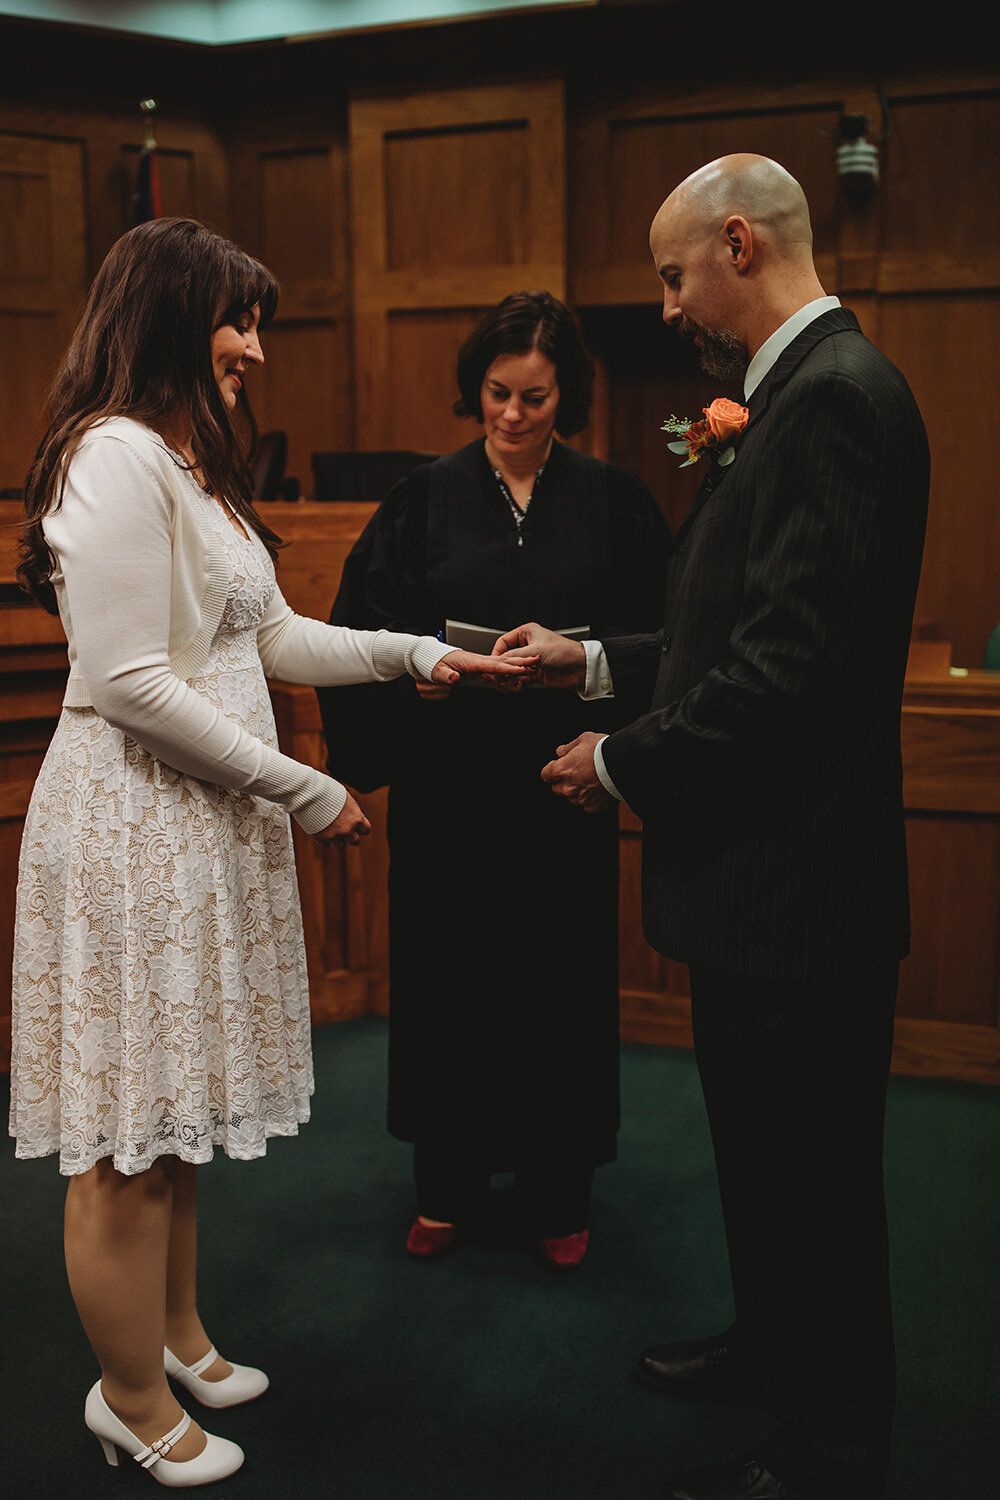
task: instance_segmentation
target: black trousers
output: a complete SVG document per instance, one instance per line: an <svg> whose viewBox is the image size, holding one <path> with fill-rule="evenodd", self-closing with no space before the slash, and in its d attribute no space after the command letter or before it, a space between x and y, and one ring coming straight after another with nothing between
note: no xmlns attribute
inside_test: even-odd
<svg viewBox="0 0 1000 1500"><path fill-rule="evenodd" d="M541 1238L571 1234L588 1227L594 1163L569 1155L535 1153L531 1159L514 1164L516 1188L524 1218L532 1233ZM456 1142L443 1142L420 1139L415 1143L413 1157L418 1213L435 1221L465 1225L481 1210L488 1191L492 1169L475 1150Z"/></svg>
<svg viewBox="0 0 1000 1500"><path fill-rule="evenodd" d="M764 1386L765 1400L785 1422L769 1448L776 1474L805 1495L849 1494L863 1500L883 1494L896 1390L882 1161L884 1118L899 964L894 960L854 977L818 984L780 983L727 975L693 965L691 980L695 1048L714 1146L736 1308L734 1340Z"/></svg>

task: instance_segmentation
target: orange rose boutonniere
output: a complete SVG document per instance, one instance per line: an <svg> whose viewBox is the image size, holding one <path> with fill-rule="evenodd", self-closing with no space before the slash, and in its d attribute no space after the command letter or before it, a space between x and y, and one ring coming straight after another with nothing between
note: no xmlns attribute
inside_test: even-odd
<svg viewBox="0 0 1000 1500"><path fill-rule="evenodd" d="M749 418L748 409L726 398L717 398L703 410L704 419L694 422L689 419L672 416L662 424L661 431L680 434L680 440L667 444L672 452L687 454L682 468L697 463L703 456L714 460L721 468L729 465L735 457L734 443L741 435Z"/></svg>

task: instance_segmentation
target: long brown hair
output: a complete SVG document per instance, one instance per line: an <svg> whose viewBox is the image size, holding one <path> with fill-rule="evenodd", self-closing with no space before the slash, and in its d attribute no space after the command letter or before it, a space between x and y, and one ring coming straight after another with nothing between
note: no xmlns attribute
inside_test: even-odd
<svg viewBox="0 0 1000 1500"><path fill-rule="evenodd" d="M177 412L190 413L193 451L208 490L228 500L243 520L257 532L274 559L280 540L253 510L250 460L257 438L256 422L242 388L232 417L227 410L215 379L210 348L213 331L228 323L238 323L253 307L260 306L260 328L272 319L278 301L278 285L269 270L230 242L191 219L167 218L144 223L127 232L112 246L91 287L86 307L52 384L47 401L48 426L27 477L25 495L26 520L17 575L22 587L53 614L57 609L50 577L56 563L42 532L42 517L60 505L69 462L88 429L109 417L129 416L154 428Z"/></svg>

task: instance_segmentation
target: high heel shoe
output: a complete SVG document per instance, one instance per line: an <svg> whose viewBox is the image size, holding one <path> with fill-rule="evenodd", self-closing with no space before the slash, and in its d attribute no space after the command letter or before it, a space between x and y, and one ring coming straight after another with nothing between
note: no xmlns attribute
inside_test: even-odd
<svg viewBox="0 0 1000 1500"><path fill-rule="evenodd" d="M166 1456L191 1425L191 1418L186 1412L174 1428L150 1445L145 1444L118 1418L106 1403L99 1379L88 1393L85 1406L85 1423L98 1439L109 1465L118 1466L118 1447L125 1451L159 1483L166 1487L193 1487L218 1481L237 1471L244 1462L243 1450L231 1441L206 1433L206 1447L195 1458L184 1461L170 1461Z"/></svg>
<svg viewBox="0 0 1000 1500"><path fill-rule="evenodd" d="M219 1356L214 1346L192 1366L186 1367L165 1345L164 1350L164 1366L168 1375L183 1385L201 1404L213 1408L223 1408L245 1403L262 1395L269 1388L269 1377L257 1368L232 1364L232 1374L218 1381L208 1381L201 1378L203 1372L209 1368Z"/></svg>

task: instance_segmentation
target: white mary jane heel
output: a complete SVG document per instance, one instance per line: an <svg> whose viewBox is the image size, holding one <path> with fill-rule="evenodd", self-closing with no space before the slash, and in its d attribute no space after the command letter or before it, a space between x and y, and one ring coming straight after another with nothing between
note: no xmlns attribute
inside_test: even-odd
<svg viewBox="0 0 1000 1500"><path fill-rule="evenodd" d="M88 1394L85 1407L85 1423L98 1439L109 1465L118 1466L118 1447L124 1450L160 1484L166 1487L191 1487L208 1484L225 1478L238 1470L244 1462L243 1450L231 1441L206 1433L206 1448L194 1458L186 1461L169 1461L166 1456L191 1425L191 1417L185 1412L176 1427L150 1445L143 1443L107 1406L98 1380Z"/></svg>
<svg viewBox="0 0 1000 1500"><path fill-rule="evenodd" d="M168 1375L179 1382L203 1405L213 1408L225 1408L253 1400L263 1394L269 1388L269 1378L259 1369L234 1364L230 1375L219 1381L208 1381L201 1378L203 1372L209 1368L219 1356L214 1346L210 1347L208 1353L190 1367L185 1366L165 1345L164 1350L164 1366Z"/></svg>

